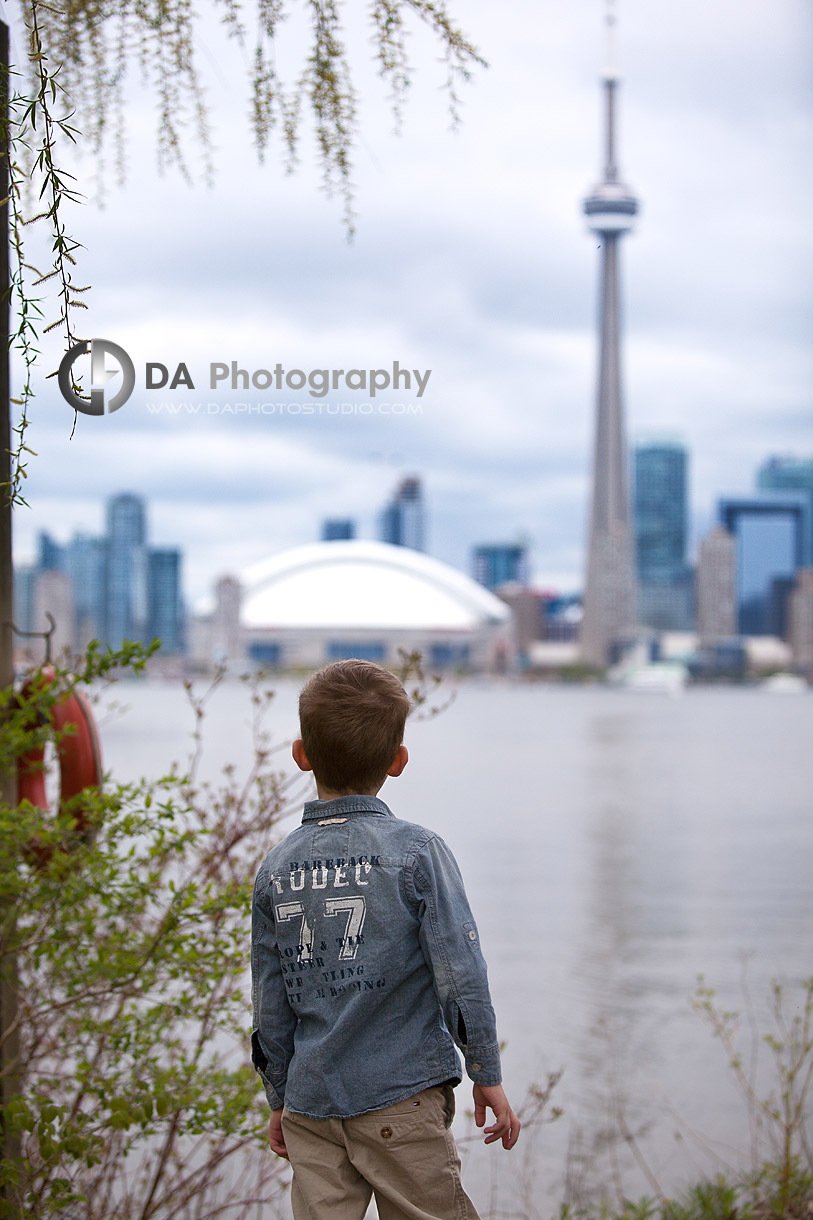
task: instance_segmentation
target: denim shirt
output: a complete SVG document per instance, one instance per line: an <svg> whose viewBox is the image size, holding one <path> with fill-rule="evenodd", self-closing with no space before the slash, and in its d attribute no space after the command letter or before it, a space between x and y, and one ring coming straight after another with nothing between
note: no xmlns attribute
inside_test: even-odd
<svg viewBox="0 0 813 1220"><path fill-rule="evenodd" d="M493 1085L501 1081L499 1050L485 964L458 866L446 844L433 832L394 817L385 803L376 797L356 795L306 803L302 824L268 854L257 874L252 905L252 1060L264 1083L269 1104L315 1118L349 1117L393 1104L431 1086L462 1079L455 1042L463 1052L467 1074L476 1084Z"/></svg>

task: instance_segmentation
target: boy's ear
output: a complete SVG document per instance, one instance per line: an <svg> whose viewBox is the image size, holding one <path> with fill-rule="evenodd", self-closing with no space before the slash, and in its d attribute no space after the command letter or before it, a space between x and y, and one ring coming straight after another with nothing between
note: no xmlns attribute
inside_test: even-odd
<svg viewBox="0 0 813 1220"><path fill-rule="evenodd" d="M299 769L306 772L312 771L312 767L307 757L302 739L293 740L291 751L292 757Z"/></svg>
<svg viewBox="0 0 813 1220"><path fill-rule="evenodd" d="M407 764L408 760L408 751L405 745L401 745L392 763L387 772L387 776L395 777L399 776L402 772Z"/></svg>

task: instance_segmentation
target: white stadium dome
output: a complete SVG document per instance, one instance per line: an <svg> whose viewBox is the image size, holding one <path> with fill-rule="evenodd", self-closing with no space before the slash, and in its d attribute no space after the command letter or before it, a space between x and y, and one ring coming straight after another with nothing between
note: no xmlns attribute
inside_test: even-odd
<svg viewBox="0 0 813 1220"><path fill-rule="evenodd" d="M414 629L467 630L510 622L511 613L507 605L472 579L448 565L409 548L373 541L351 540L312 544L290 549L246 569L240 576L244 591L241 621L246 628L347 628L371 630Z"/></svg>
<svg viewBox="0 0 813 1220"><path fill-rule="evenodd" d="M401 650L420 652L431 667L477 669L504 668L513 653L513 615L508 605L459 570L410 548L373 541L345 540L305 545L283 551L242 571L238 580L226 578L219 583L214 603L199 605L195 654L204 665L214 660L248 661L273 667L316 667L344 656L358 656L398 665Z"/></svg>

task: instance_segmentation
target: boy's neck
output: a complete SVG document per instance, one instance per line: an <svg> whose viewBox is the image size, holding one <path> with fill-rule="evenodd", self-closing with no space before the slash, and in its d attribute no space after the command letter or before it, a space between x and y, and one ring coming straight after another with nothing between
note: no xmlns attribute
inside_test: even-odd
<svg viewBox="0 0 813 1220"><path fill-rule="evenodd" d="M318 800L331 800L346 796L365 796L376 797L381 788L382 784L373 790L360 791L355 789L351 792L335 792L323 787L317 780L316 784Z"/></svg>

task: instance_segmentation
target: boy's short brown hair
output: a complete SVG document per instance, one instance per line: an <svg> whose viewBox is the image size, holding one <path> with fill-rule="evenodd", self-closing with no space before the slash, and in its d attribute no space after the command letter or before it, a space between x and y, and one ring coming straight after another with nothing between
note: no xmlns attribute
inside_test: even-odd
<svg viewBox="0 0 813 1220"><path fill-rule="evenodd" d="M375 663L356 659L348 659L331 664L312 676L301 691L299 701L300 728L304 749L317 780L327 790L341 794L368 791L381 786L402 742L406 718L410 710L410 701L400 681L391 673Z"/></svg>

